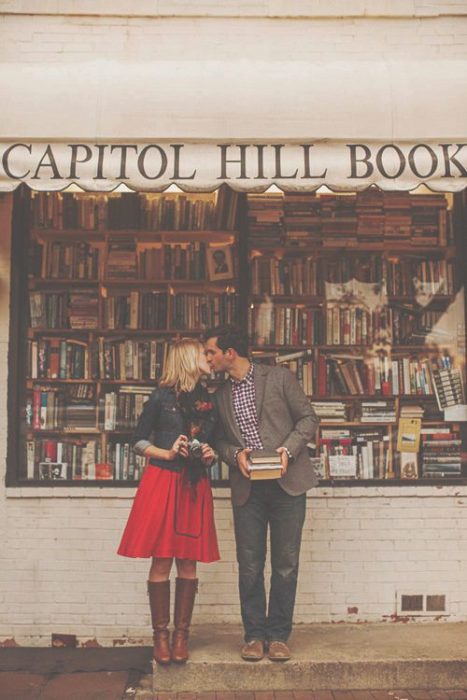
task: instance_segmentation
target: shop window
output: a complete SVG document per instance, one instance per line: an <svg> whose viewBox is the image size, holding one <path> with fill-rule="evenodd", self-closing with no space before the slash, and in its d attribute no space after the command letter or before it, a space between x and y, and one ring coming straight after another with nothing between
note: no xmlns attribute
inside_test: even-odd
<svg viewBox="0 0 467 700"><path fill-rule="evenodd" d="M136 484L145 465L131 450L131 436L140 411L161 373L168 341L179 335L201 336L205 327L229 321L240 323L249 331L251 354L256 361L287 366L298 378L321 420L317 435L309 449L324 484L454 483L464 479L467 410L465 394L465 194L398 193L375 190L345 195L288 193L239 195L223 187L215 194L113 194L30 193L26 189L16 193L13 238L11 339L10 354L8 483L37 485ZM227 465L219 465L212 473L214 484L227 484Z"/></svg>

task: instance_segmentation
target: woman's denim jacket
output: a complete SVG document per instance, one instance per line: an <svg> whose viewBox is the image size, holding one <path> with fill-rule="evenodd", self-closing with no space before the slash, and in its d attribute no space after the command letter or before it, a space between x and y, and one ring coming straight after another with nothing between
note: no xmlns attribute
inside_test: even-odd
<svg viewBox="0 0 467 700"><path fill-rule="evenodd" d="M178 405L176 393L173 387L162 387L157 388L146 402L138 422L133 439L134 450L139 454L143 454L149 445L153 445L160 448L169 450L180 434L187 434L188 428L186 418ZM201 442L211 443L217 419L217 414L214 407L202 430L196 437ZM179 471L186 462L183 458L177 457L173 460L164 460L151 457L149 463L174 471Z"/></svg>

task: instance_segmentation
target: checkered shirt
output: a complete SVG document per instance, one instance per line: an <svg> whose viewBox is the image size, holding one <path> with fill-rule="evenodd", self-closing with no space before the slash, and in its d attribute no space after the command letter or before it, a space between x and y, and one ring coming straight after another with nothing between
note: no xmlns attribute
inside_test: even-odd
<svg viewBox="0 0 467 700"><path fill-rule="evenodd" d="M263 445L258 430L258 421L255 397L254 372L254 364L252 363L246 375L242 380L238 381L232 378L230 379L232 386L232 398L234 414L242 436L245 442L246 447L253 449L262 449Z"/></svg>

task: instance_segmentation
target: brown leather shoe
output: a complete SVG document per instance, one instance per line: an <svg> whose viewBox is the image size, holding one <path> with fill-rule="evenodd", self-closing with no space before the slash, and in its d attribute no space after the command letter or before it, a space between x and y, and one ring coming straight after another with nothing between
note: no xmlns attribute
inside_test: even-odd
<svg viewBox="0 0 467 700"><path fill-rule="evenodd" d="M286 643L281 641L270 641L268 649L268 658L272 661L281 661L281 662L289 660L291 657L290 651Z"/></svg>
<svg viewBox="0 0 467 700"><path fill-rule="evenodd" d="M241 654L241 659L248 661L260 661L264 656L264 642L261 640L257 640L255 639L248 642L242 647Z"/></svg>

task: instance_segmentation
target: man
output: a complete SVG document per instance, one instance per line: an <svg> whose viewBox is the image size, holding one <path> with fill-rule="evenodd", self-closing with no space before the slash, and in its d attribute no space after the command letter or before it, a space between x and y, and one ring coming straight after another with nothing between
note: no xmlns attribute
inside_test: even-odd
<svg viewBox="0 0 467 700"><path fill-rule="evenodd" d="M226 260L226 255L224 251L219 249L220 250L214 250L213 257L215 264L214 274L226 273L229 271L228 266Z"/></svg>
<svg viewBox="0 0 467 700"><path fill-rule="evenodd" d="M241 655L244 660L255 661L262 659L266 651L272 661L287 661L290 657L287 641L291 631L297 583L300 545L306 506L306 490L317 483L308 454L306 445L315 433L318 420L310 403L293 374L283 367L254 364L248 358L248 340L241 330L233 326L221 326L208 331L205 337L205 354L212 370L228 372L230 378L215 394L221 422L221 430L217 445L220 457L229 465L239 576L239 589L245 640ZM250 481L249 456L252 449L276 450L281 456L282 475L279 480ZM269 601L267 611L264 578L268 525L270 529L272 574Z"/></svg>

